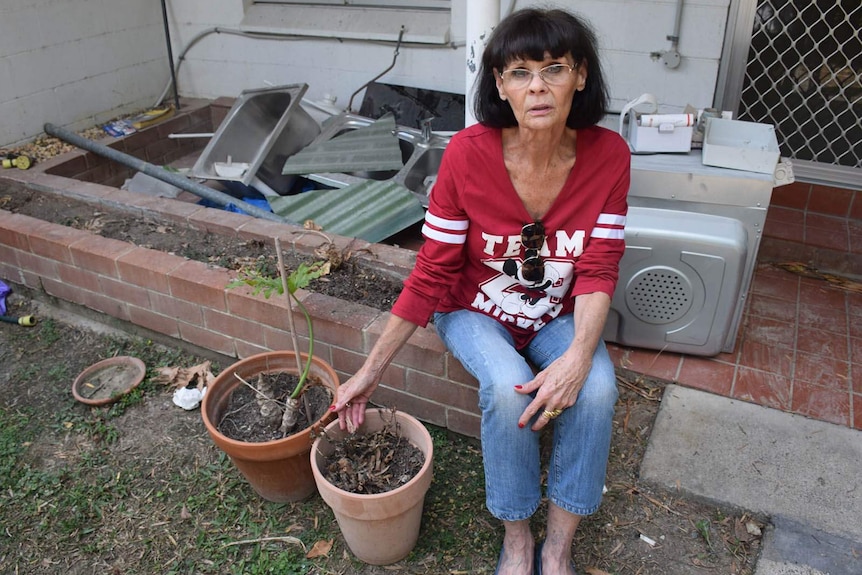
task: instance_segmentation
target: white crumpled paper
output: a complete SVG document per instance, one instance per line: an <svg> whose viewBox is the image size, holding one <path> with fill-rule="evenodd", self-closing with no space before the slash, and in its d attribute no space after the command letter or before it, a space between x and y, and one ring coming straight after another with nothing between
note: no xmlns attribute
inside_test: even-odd
<svg viewBox="0 0 862 575"><path fill-rule="evenodd" d="M176 389L173 395L173 403L178 406L186 410L192 410L197 408L200 404L206 392L206 387L201 389L195 388L180 388Z"/></svg>
<svg viewBox="0 0 862 575"><path fill-rule="evenodd" d="M176 388L173 395L173 403L186 410L193 410L199 406L205 394L207 385L215 379L210 370L210 362L206 361L200 364L187 368L174 366L158 368L154 381L167 385L171 385Z"/></svg>

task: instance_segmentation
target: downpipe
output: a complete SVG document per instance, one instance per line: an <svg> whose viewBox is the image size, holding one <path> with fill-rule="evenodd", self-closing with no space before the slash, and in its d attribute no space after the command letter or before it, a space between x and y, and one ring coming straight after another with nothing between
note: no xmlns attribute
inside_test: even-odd
<svg viewBox="0 0 862 575"><path fill-rule="evenodd" d="M222 207L232 204L247 214L259 218L281 223L293 223L273 213L262 209L229 195L196 182L180 174L174 173L135 157L85 138L64 128L47 123L43 125L45 132L78 147L107 158L140 172L168 183L176 187L208 200Z"/></svg>

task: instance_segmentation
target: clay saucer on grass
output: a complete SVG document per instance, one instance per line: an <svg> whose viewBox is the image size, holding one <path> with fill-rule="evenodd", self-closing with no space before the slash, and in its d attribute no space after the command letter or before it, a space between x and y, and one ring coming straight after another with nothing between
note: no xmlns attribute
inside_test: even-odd
<svg viewBox="0 0 862 575"><path fill-rule="evenodd" d="M94 406L103 406L115 402L138 386L144 380L146 369L145 364L140 359L129 356L118 356L95 363L79 374L72 386L73 395L80 402Z"/></svg>

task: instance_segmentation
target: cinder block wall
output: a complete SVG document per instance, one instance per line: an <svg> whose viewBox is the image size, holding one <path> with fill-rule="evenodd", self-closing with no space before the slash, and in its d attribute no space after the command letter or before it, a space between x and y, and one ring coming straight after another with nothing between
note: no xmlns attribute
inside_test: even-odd
<svg viewBox="0 0 862 575"><path fill-rule="evenodd" d="M220 123L232 103L228 102L217 106L207 100L183 100L181 111L162 123L122 138L114 138L107 135L97 143L157 166L164 166L204 148L208 140L204 138L169 138L170 134L195 133L212 133ZM88 151L76 150L36 165L35 172L44 173L87 182L93 182L119 188L137 172L133 169Z"/></svg>
<svg viewBox="0 0 862 575"><path fill-rule="evenodd" d="M236 273L221 268L79 230L0 210L0 277L12 283L184 342L238 359L267 350L292 348L287 330L286 298L253 296L249 288L226 289ZM128 210L133 215L157 218L209 232L268 242L279 236L284 248L310 254L323 241L317 236L296 233L300 228L170 199L146 196L88 180L115 182L126 178L123 167L93 154L76 151L27 171L9 170L0 176L48 192L85 200ZM477 383L447 351L431 325L416 332L387 371L373 400L409 412L426 421L472 437L479 437ZM389 313L315 293L303 291L299 296L314 317L315 353L333 365L343 382L358 369L388 319ZM118 148L152 161L161 156L167 164L171 155L185 153L176 143L189 140L171 140L170 151L159 144L165 134L182 130L199 131L208 119L202 107L159 127L157 138L145 131L115 143ZM414 262L415 252L380 244L357 245L354 241L350 247L369 265L398 277L406 277ZM307 335L304 323L299 321L302 350L307 350ZM350 239L335 237L338 247L346 246Z"/></svg>

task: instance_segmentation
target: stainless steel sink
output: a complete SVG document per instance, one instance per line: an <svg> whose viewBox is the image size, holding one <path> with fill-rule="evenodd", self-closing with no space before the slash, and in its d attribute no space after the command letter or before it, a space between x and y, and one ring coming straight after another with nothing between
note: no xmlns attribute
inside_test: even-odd
<svg viewBox="0 0 862 575"><path fill-rule="evenodd" d="M416 195L423 207L427 207L429 194L433 186L444 150L449 141L449 137L432 134L429 139L424 138L421 130L398 125L395 130L404 166L397 170L364 171L360 172L322 173L306 174L307 178L332 187L341 188L367 180L390 181L401 184ZM309 146L314 146L333 139L350 131L369 126L376 120L350 113L345 113L325 121L319 136Z"/></svg>
<svg viewBox="0 0 862 575"><path fill-rule="evenodd" d="M257 184L258 180L279 194L286 193L291 187L295 177L281 175L281 168L289 156L300 150L320 134L320 126L299 104L308 86L304 83L269 88L245 90L240 95L193 167L192 175L201 179L238 181L245 185ZM237 167L236 172L226 173L224 167Z"/></svg>

